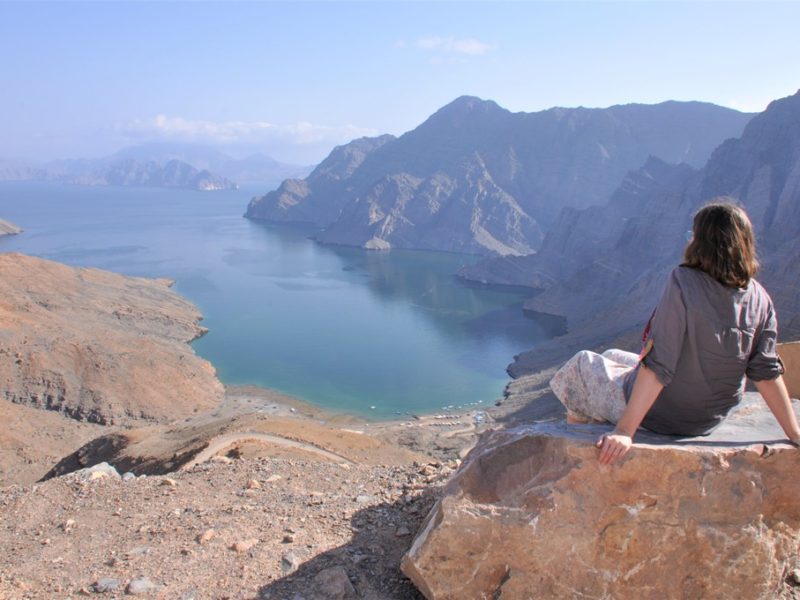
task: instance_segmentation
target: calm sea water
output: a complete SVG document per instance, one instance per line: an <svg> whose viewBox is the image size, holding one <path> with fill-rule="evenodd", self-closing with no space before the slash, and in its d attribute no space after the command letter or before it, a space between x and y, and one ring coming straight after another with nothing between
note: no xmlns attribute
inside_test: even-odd
<svg viewBox="0 0 800 600"><path fill-rule="evenodd" d="M470 288L453 279L452 273L476 257L441 253L400 251L378 253L349 248L320 246L307 238L313 231L303 227L266 225L241 218L250 197L264 189L209 193L139 188L95 188L26 182L0 184L0 216L25 228L23 235L0 237L0 252L18 251L74 265L96 267L131 275L174 278L176 290L193 301L202 310L209 333L193 344L197 353L213 362L223 383L255 384L283 391L324 407L383 419L400 413L440 411L443 407L488 404L500 396L507 379L504 369L516 353L531 348L546 337L542 327L521 315L522 296L510 292Z"/></svg>

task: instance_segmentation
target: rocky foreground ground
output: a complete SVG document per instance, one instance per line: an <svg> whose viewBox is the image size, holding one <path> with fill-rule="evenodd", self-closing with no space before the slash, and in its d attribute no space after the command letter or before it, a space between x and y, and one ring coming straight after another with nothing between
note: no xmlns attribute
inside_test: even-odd
<svg viewBox="0 0 800 600"><path fill-rule="evenodd" d="M556 406L545 396L534 411L523 400L543 393L542 382L529 378L513 387L508 398L476 420L477 414L439 414L391 423L372 423L326 413L276 393L255 388L231 388L219 407L179 422L126 429L79 423L87 442L79 451L62 454L61 475L36 483L46 472L42 457L28 464L18 459L7 475L23 483L0 486L0 600L143 596L157 598L198 599L422 599L421 595L400 571L400 562L443 486L482 430L501 421L553 416ZM81 469L109 458L146 476ZM72 423L58 414L0 401L0 409L37 411L42 417ZM53 454L68 442L41 434ZM175 456L189 447L192 457L177 465ZM97 441L126 440L117 446Z"/></svg>
<svg viewBox="0 0 800 600"><path fill-rule="evenodd" d="M7 487L0 496L0 599L33 598L122 597L130 594L172 599L317 598L409 599L422 597L399 570L400 560L430 508L443 480L450 474L457 463L416 463L400 466L365 466L282 458L236 459L222 456L184 471L167 476L121 477L101 470L72 474L29 487Z"/></svg>
<svg viewBox="0 0 800 600"><path fill-rule="evenodd" d="M26 483L0 486L0 600L96 597L120 598L132 595L168 599L351 599L392 600L424 598L400 571L400 562L444 485L486 424L552 416L558 407L546 396L533 409L523 400L541 395L545 379L528 378L512 387L509 397L475 421L476 414L437 414L395 423L370 423L327 413L267 390L231 388L218 408L177 423L116 430L98 425L75 423L55 413L1 402L0 409L35 411L52 427L62 422L87 429L82 451L62 454L64 474L35 484L46 471L44 458L29 462L7 458L15 465L6 475ZM117 463L160 474L139 476L100 469L71 471L109 457L108 451ZM55 427L50 434L38 433L54 457L69 445ZM201 448L183 465L171 464L177 448ZM117 448L90 442L117 436L129 440Z"/></svg>

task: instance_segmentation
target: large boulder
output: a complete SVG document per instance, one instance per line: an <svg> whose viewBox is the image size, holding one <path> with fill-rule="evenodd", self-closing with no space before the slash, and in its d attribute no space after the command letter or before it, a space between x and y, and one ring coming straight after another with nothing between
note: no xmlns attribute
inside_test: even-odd
<svg viewBox="0 0 800 600"><path fill-rule="evenodd" d="M790 394L793 398L800 398L800 341L795 341L778 344L778 352L784 363L786 371L783 377L787 388Z"/></svg>
<svg viewBox="0 0 800 600"><path fill-rule="evenodd" d="M641 433L632 452L611 467L598 464L594 442L609 427L600 425L573 426L551 422L488 432L469 455L429 515L401 567L429 600L556 598L763 598L792 597L788 574L798 567L800 528L800 451L788 444L758 395L749 393L741 408L710 436L688 440Z"/></svg>

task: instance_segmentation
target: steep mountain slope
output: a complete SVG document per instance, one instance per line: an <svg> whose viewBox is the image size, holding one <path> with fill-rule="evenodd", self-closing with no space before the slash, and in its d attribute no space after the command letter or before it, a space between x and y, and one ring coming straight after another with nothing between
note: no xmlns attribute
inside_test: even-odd
<svg viewBox="0 0 800 600"><path fill-rule="evenodd" d="M336 219L352 189L348 181L362 164L367 156L395 138L389 134L374 138L359 138L345 145L337 146L324 161L317 166L306 179L286 179L278 189L262 197L256 197L251 200L245 216L255 219L274 221L308 222L323 226Z"/></svg>
<svg viewBox="0 0 800 600"><path fill-rule="evenodd" d="M533 352L521 355L512 371L517 375L560 359L551 349L603 343L640 327L657 301L667 272L681 260L685 231L691 227L691 216L698 208L715 197L729 196L741 202L752 218L757 235L762 266L759 278L771 293L778 311L782 341L800 337L800 183L800 93L774 102L746 126L741 138L728 140L715 150L706 167L696 173L684 167L671 167L652 160L642 169L629 175L605 207L591 207L581 211L565 210L545 241L539 254L512 262L499 260L461 274L481 280L529 285L543 291L526 303L526 310L566 316L570 333ZM492 273L502 273L497 280Z"/></svg>
<svg viewBox="0 0 800 600"><path fill-rule="evenodd" d="M629 170L638 168L651 154L671 163L684 162L702 167L711 150L725 138L738 135L750 116L709 104L669 102L656 105L624 105L605 109L557 108L535 113L511 113L492 102L464 96L439 110L420 126L396 139L357 140L351 150L360 160L347 162L349 170L339 169L334 183L316 171L306 179L288 181L277 191L251 201L246 217L286 221L310 221L326 228L317 236L321 242L377 248L399 247L469 252L492 255L521 255L536 250L563 206L580 207L604 203ZM338 148L318 169L328 169L346 154L350 145Z"/></svg>

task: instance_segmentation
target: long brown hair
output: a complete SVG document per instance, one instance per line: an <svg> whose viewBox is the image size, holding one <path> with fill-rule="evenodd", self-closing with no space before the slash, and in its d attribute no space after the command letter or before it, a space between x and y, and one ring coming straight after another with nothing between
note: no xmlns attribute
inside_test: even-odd
<svg viewBox="0 0 800 600"><path fill-rule="evenodd" d="M751 223L745 211L740 207L731 203L729 198L720 198L704 207L695 214L693 222L693 237L684 252L684 265L702 270L725 286L740 288L745 288L758 269L759 265L756 255L755 240Z"/></svg>

